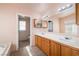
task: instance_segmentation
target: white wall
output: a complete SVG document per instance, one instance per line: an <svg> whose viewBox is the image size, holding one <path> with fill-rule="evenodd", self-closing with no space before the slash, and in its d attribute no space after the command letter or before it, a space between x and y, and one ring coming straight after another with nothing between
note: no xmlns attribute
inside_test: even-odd
<svg viewBox="0 0 79 59"><path fill-rule="evenodd" d="M17 17L18 13L20 13L27 16L27 13L29 12L26 11L27 9L25 5L17 4L0 4L0 42L2 42L7 43L11 41L13 45L13 48L11 49L15 50L15 46L17 46L18 49L18 15Z"/></svg>

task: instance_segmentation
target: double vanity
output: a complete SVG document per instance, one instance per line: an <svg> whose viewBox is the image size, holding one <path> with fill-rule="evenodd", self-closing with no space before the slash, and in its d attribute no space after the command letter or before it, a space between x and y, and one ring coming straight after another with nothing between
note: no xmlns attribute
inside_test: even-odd
<svg viewBox="0 0 79 59"><path fill-rule="evenodd" d="M79 42L78 38L70 37L64 35L54 34L56 33L52 34L48 34L50 33L44 34L40 33L36 33L35 36L35 44L39 49L40 47L40 51L41 49L46 55L51 56L79 56Z"/></svg>

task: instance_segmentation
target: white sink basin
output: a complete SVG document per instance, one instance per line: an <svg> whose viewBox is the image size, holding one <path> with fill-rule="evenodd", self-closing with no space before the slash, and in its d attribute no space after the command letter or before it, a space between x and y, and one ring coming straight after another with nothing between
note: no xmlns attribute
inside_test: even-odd
<svg viewBox="0 0 79 59"><path fill-rule="evenodd" d="M59 39L61 40L69 42L76 42L76 40L68 38L63 38Z"/></svg>

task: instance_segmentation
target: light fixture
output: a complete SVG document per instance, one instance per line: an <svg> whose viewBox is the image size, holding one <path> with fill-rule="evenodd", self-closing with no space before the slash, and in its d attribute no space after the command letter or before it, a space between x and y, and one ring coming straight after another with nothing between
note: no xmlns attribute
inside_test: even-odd
<svg viewBox="0 0 79 59"><path fill-rule="evenodd" d="M72 7L72 4L67 4L67 5L60 8L57 10L60 12Z"/></svg>
<svg viewBox="0 0 79 59"><path fill-rule="evenodd" d="M62 9L60 8L57 10L60 11Z"/></svg>
<svg viewBox="0 0 79 59"><path fill-rule="evenodd" d="M67 7L62 7L62 9L65 9Z"/></svg>
<svg viewBox="0 0 79 59"><path fill-rule="evenodd" d="M66 7L71 7L73 5L71 4L67 4Z"/></svg>

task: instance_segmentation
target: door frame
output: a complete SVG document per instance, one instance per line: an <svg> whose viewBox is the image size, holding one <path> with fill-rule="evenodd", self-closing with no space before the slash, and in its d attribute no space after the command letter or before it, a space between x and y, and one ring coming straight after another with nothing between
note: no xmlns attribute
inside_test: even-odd
<svg viewBox="0 0 79 59"><path fill-rule="evenodd" d="M16 38L17 36L16 40L17 38L16 46L16 50L19 50L19 22L18 15L26 16L29 17L29 16L25 15L21 14L23 13L18 13L17 15L16 13L17 24L16 28L17 26L17 33ZM32 35L32 31L31 28L32 30L32 26L31 21L32 23L31 16L30 18L30 45L31 47L31 43L32 37L31 39Z"/></svg>

